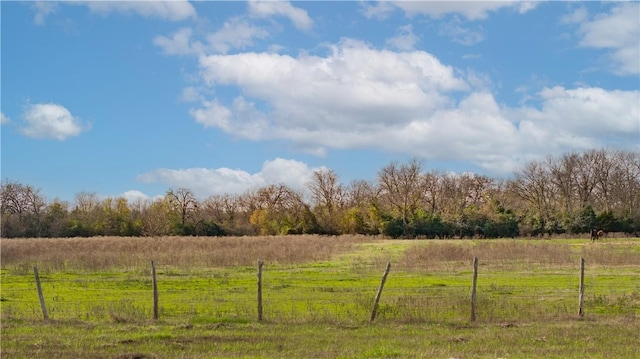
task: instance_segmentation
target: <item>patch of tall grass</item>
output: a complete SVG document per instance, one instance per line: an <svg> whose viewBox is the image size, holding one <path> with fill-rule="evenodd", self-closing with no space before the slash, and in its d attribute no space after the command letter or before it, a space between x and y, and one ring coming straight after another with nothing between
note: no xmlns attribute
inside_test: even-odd
<svg viewBox="0 0 640 359"><path fill-rule="evenodd" d="M626 250L620 251L620 243L612 242L591 244L587 242L580 244L558 241L497 240L485 241L468 241L452 240L450 241L432 241L422 242L405 251L399 262L402 269L409 270L424 270L447 271L453 270L468 266L473 257L478 257L485 267L496 269L519 269L528 267L532 269L571 266L576 266L580 258L584 258L591 265L618 267L625 266L637 266L640 262L640 251L628 249L635 246L640 248L640 242L626 242Z"/></svg>
<svg viewBox="0 0 640 359"><path fill-rule="evenodd" d="M153 260L163 265L185 269L240 266L254 265L258 259L271 263L286 264L302 263L326 260L338 254L347 252L356 244L372 240L363 236L262 236L260 237L104 237L82 238L30 239L3 239L1 243L0 262L3 269L11 268L17 273L21 272L29 273L36 264L43 272L52 271L83 270L92 271L116 269L123 270L145 267Z"/></svg>

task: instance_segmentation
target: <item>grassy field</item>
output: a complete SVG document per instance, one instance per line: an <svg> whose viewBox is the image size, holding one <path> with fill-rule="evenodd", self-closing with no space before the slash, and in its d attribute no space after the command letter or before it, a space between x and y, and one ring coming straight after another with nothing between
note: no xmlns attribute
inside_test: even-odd
<svg viewBox="0 0 640 359"><path fill-rule="evenodd" d="M352 236L336 237L296 236L289 237L197 238L114 238L1 240L1 358L244 358L534 358L640 358L640 239L610 239L593 244L586 240L496 240L404 241ZM470 321L470 293L473 257L479 257L476 321ZM159 291L160 319L152 319L151 260L156 263ZM387 262L392 264L374 323L369 321L374 298ZM577 316L580 257L585 259L585 316ZM50 320L43 321L34 282L33 267L38 267ZM263 321L257 321L257 259L263 260Z"/></svg>

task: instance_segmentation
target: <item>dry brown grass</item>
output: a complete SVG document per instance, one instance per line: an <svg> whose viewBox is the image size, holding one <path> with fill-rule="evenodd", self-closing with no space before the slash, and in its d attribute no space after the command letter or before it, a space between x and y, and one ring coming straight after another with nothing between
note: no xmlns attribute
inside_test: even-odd
<svg viewBox="0 0 640 359"><path fill-rule="evenodd" d="M275 236L269 237L146 237L139 238L113 237L36 239L1 239L1 268L23 269L29 272L34 264L45 270L78 270L130 269L148 266L151 259L165 266L174 266L182 269L212 267L254 265L258 259L273 263L290 264L326 260L337 254L347 252L355 244L371 240L361 236L341 236L337 237L319 236Z"/></svg>
<svg viewBox="0 0 640 359"><path fill-rule="evenodd" d="M603 244L599 243L594 245L588 245L582 246L581 255L586 260L593 264L603 266L640 266L640 246L638 246L638 242L635 242L620 240L610 241Z"/></svg>
<svg viewBox="0 0 640 359"><path fill-rule="evenodd" d="M631 266L640 264L640 250L631 250L621 251L615 243L588 245L579 245L554 241L497 240L493 241L434 241L415 246L405 252L403 257L399 262L408 268L417 268L437 270L448 270L454 267L459 267L461 263L468 265L474 257L478 257L484 265L505 269L526 266L558 267L567 266L575 266L581 256L591 264L603 266Z"/></svg>

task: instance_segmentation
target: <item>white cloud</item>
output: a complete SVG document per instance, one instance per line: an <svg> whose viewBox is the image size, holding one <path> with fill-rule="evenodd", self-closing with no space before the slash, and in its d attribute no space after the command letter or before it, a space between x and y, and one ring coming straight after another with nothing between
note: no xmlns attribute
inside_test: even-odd
<svg viewBox="0 0 640 359"><path fill-rule="evenodd" d="M297 161L277 158L273 160L264 162L260 172L252 174L240 169L219 168L215 169L201 168L178 169L158 169L138 176L139 181L148 183L155 182L160 182L176 188L182 187L191 189L198 198L204 198L217 194L242 194L249 190L254 190L272 184L285 184L296 190L304 191L308 182L311 180L313 172L322 168L310 168L307 164Z"/></svg>
<svg viewBox="0 0 640 359"><path fill-rule="evenodd" d="M202 124L206 127L217 127L229 132L231 128L231 122L233 115L229 109L217 101L203 101L202 106L204 108L192 109L190 112L197 122Z"/></svg>
<svg viewBox="0 0 640 359"><path fill-rule="evenodd" d="M178 30L169 36L156 36L153 41L156 46L162 48L163 52L169 55L193 55L202 56L208 53L220 53L225 54L232 50L245 48L253 45L255 39L263 39L269 36L269 32L262 28L252 24L243 17L233 17L224 22L223 24L217 31L206 34L195 34L192 28L183 28ZM205 41L195 40L198 35L205 37Z"/></svg>
<svg viewBox="0 0 640 359"><path fill-rule="evenodd" d="M253 17L262 18L271 17L275 15L279 15L287 17L292 22L296 28L303 30L308 30L312 28L313 22L305 10L292 6L289 1L249 1L249 14Z"/></svg>
<svg viewBox="0 0 640 359"><path fill-rule="evenodd" d="M613 7L609 13L597 15L593 19L585 21L587 17L584 11L579 9L561 20L567 23L573 21L582 20L579 26L578 33L581 38L579 45L584 47L599 48L610 50L609 57L613 72L620 75L640 75L640 3L629 2L618 4Z"/></svg>
<svg viewBox="0 0 640 359"><path fill-rule="evenodd" d="M503 8L510 8L515 9L522 14L536 7L536 2L508 1L396 1L392 3L401 9L408 15L423 14L435 18L439 18L447 14L459 14L470 20L478 20L487 18L489 13L497 11Z"/></svg>
<svg viewBox="0 0 640 359"><path fill-rule="evenodd" d="M239 86L249 99L238 96L230 106L222 104L217 100L203 102L201 108L191 109L191 114L199 123L220 128L230 133L245 137L256 136L267 139L280 138L289 139L297 143L305 143L307 136L315 137L323 131L337 132L337 136L314 138L309 143L314 152L319 152L318 144L344 148L356 146L361 140L354 141L348 134L361 134L379 130L388 126L401 126L417 116L422 116L447 105L452 101L442 93L469 89L467 83L454 75L453 69L440 63L434 56L422 51L396 53L385 50L375 50L358 41L346 40L329 48L330 54L325 57L301 55L296 58L285 55L262 53L247 53L232 55L214 55L200 58L203 80L209 86L230 85ZM260 103L272 109L268 114Z"/></svg>
<svg viewBox="0 0 640 359"><path fill-rule="evenodd" d="M387 45L393 48L403 51L409 51L414 50L415 46L419 39L419 37L413 33L412 24L407 24L409 25L402 26L398 28L398 35L386 41Z"/></svg>
<svg viewBox="0 0 640 359"><path fill-rule="evenodd" d="M534 9L539 5L540 1L536 0L537 1L518 1L517 5L516 6L518 9L519 14L523 14Z"/></svg>
<svg viewBox="0 0 640 359"><path fill-rule="evenodd" d="M193 42L191 41L192 29L188 28L183 28L178 30L170 37L160 36L156 36L153 41L155 45L161 47L166 54L173 55L179 55L198 54L202 53L204 49L204 45L197 41Z"/></svg>
<svg viewBox="0 0 640 359"><path fill-rule="evenodd" d="M168 1L146 0L139 0L137 1L84 1L74 3L76 4L82 4L87 6L92 12L105 15L115 12L126 14L135 13L147 17L152 17L172 21L179 21L197 17L195 9L188 0L172 0Z"/></svg>
<svg viewBox="0 0 640 359"><path fill-rule="evenodd" d="M45 1L37 1L32 4L32 8L35 12L34 19L34 23L37 25L44 25L45 17L54 12L55 12L57 6L55 2Z"/></svg>
<svg viewBox="0 0 640 359"><path fill-rule="evenodd" d="M4 114L5 113L0 112L0 124L2 124L3 125L8 123L11 122L10 118Z"/></svg>
<svg viewBox="0 0 640 359"><path fill-rule="evenodd" d="M253 39L265 39L269 34L266 30L252 24L242 17L236 17L230 19L223 24L222 28L215 32L207 35L207 39L209 47L216 52L225 54L231 49L241 49L253 45Z"/></svg>
<svg viewBox="0 0 640 359"><path fill-rule="evenodd" d="M230 109L216 101L202 101L203 108L191 109L190 114L197 122L202 124L206 127L217 127L226 131L248 139L257 140L269 138L269 124L266 115L256 109L254 104L245 100L243 97L236 97Z"/></svg>
<svg viewBox="0 0 640 359"><path fill-rule="evenodd" d="M622 91L618 90L608 91L601 88L584 88L568 89L558 86L551 88L545 88L537 94L541 101L541 108L523 108L519 109L520 114L524 120L536 125L539 129L538 133L545 133L549 141L553 143L553 137L559 135L571 136L576 139L587 139L593 143L601 143L605 139L616 138L632 140L637 139L640 134L640 91Z"/></svg>
<svg viewBox="0 0 640 359"><path fill-rule="evenodd" d="M598 148L617 140L616 147L624 148L636 145L639 132L640 96L638 91L612 91L594 87L565 88L561 87L543 88L522 107L509 107L498 104L491 92L492 80L486 74L453 69L424 51L395 52L375 49L361 42L347 39L329 47L326 56L300 55L296 57L266 53L201 56L200 63L203 84L214 89L219 85L236 87L243 94L228 102L217 99L205 100L190 112L196 121L207 127L214 127L237 136L254 140L288 140L296 147L310 153L325 155L328 148L340 149L373 148L425 158L470 161L496 174L510 174L522 158L529 158L538 153L561 153L578 149Z"/></svg>
<svg viewBox="0 0 640 359"><path fill-rule="evenodd" d="M184 102L192 102L203 101L204 99L200 93L200 91L197 87L188 86L183 89L179 99Z"/></svg>
<svg viewBox="0 0 640 359"><path fill-rule="evenodd" d="M396 8L392 4L391 2L383 1L373 2L364 1L360 2L362 9L363 14L368 18L374 18L382 20L386 19Z"/></svg>
<svg viewBox="0 0 640 359"><path fill-rule="evenodd" d="M227 20L217 31L206 34L195 34L192 28L183 28L178 30L169 36L165 36L159 35L154 38L153 43L162 49L165 54L172 55L190 55L203 56L209 53L220 53L225 54L231 50L247 48L253 45L255 39L263 39L268 37L269 33L264 29L252 24L242 17L234 17ZM205 37L205 41L195 40L199 35Z"/></svg>
<svg viewBox="0 0 640 359"><path fill-rule="evenodd" d="M481 28L474 30L462 26L462 22L459 18L455 17L450 21L442 23L439 27L438 32L441 35L450 37L453 41L466 46L470 46L483 41L484 37L483 33Z"/></svg>
<svg viewBox="0 0 640 359"><path fill-rule="evenodd" d="M578 24L583 22L587 20L589 15L587 10L583 7L579 7L571 13L563 16L560 21L564 24Z"/></svg>
<svg viewBox="0 0 640 359"><path fill-rule="evenodd" d="M509 157L509 152L504 150L512 149L517 145L518 133L511 120L504 115L502 109L496 102L492 95L487 92L475 92L460 101L457 106L450 108L444 108L431 115L417 118L401 128L390 129L386 135L386 140L380 144L388 150L408 153L428 159L469 160L487 167L489 159L497 153L502 153L496 160L500 162L506 162Z"/></svg>
<svg viewBox="0 0 640 359"><path fill-rule="evenodd" d="M136 190L130 190L123 193L118 196L119 197L125 198L129 204L142 203L144 203L152 199L151 197L140 191Z"/></svg>
<svg viewBox="0 0 640 359"><path fill-rule="evenodd" d="M73 116L68 109L60 105L51 103L41 104L29 105L23 114L23 124L19 131L27 137L38 138L48 138L62 141L70 137L77 136L83 131L90 129L90 126L86 125L78 118Z"/></svg>

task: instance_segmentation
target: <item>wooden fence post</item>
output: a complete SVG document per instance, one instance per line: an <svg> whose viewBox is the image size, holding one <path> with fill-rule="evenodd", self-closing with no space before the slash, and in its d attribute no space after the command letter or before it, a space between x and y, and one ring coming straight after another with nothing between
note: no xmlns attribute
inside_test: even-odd
<svg viewBox="0 0 640 359"><path fill-rule="evenodd" d="M159 315L158 314L158 291L156 274L156 270L155 266L154 261L151 261L152 273L153 296L153 318L154 320L158 320Z"/></svg>
<svg viewBox="0 0 640 359"><path fill-rule="evenodd" d="M585 262L584 258L581 258L580 272L579 293L579 316L582 317L584 316L584 311L583 307L584 303L584 280Z"/></svg>
<svg viewBox="0 0 640 359"><path fill-rule="evenodd" d="M473 263L473 276L472 280L471 299L471 314L470 319L472 322L476 320L476 288L477 284L478 266L478 258L474 256Z"/></svg>
<svg viewBox="0 0 640 359"><path fill-rule="evenodd" d="M390 271L391 264L392 263L388 262L379 287L375 298L370 320L372 322L374 321L376 316L379 302L383 289L385 283L388 275Z"/></svg>
<svg viewBox="0 0 640 359"><path fill-rule="evenodd" d="M263 317L263 313L262 292L262 273L263 261L258 259L257 285L257 303L258 321L262 321Z"/></svg>
<svg viewBox="0 0 640 359"><path fill-rule="evenodd" d="M49 318L48 313L46 308L44 296L42 291L40 279L39 274L37 267L34 266L34 272L39 300L44 320L48 320Z"/></svg>

